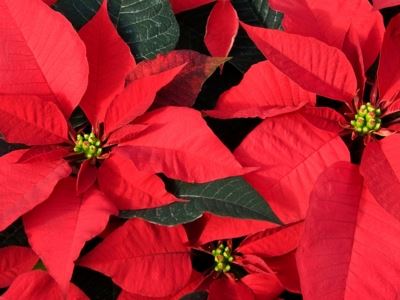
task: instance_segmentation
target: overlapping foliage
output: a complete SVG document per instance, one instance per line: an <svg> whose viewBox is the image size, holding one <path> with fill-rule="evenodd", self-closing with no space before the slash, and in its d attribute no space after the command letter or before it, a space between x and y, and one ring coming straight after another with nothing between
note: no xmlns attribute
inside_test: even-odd
<svg viewBox="0 0 400 300"><path fill-rule="evenodd" d="M240 300L283 299L396 299L400 293L398 278L400 271L400 201L399 119L400 107L400 16L396 16L398 1L292 0L212 0L86 1L0 0L0 195L0 298L5 300L24 299L166 299L236 299Z"/></svg>

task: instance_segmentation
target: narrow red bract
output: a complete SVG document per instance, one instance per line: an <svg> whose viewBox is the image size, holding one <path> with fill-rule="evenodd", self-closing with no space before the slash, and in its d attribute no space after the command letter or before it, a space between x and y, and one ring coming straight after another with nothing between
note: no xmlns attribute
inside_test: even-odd
<svg viewBox="0 0 400 300"><path fill-rule="evenodd" d="M80 264L103 273L112 278L114 282L120 286L125 290L131 293L149 297L163 297L168 296L176 292L184 286L188 281L192 272L189 249L185 244L186 240L185 233L182 227L178 226L174 227L164 227L150 224L138 219L132 219L127 222L108 236L103 242L81 260Z"/></svg>

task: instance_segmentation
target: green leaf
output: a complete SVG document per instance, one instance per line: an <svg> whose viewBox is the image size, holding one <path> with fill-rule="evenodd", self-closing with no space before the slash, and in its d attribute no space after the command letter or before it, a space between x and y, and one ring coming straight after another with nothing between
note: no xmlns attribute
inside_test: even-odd
<svg viewBox="0 0 400 300"><path fill-rule="evenodd" d="M279 29L281 25L283 15L282 14L271 9L268 4L268 0L234 0L232 3L236 10L241 21L251 25L274 29ZM236 38L234 45L230 54L233 58L231 63L242 72L244 72L252 65L260 61L265 60L265 58L261 53L249 39L243 29L240 29Z"/></svg>
<svg viewBox="0 0 400 300"><path fill-rule="evenodd" d="M280 223L280 221L262 197L241 177L233 177L202 184L192 184L179 181L173 181L170 187L170 191L179 198L188 202L179 202L158 208L132 211L122 211L119 216L125 218L139 217L154 223L166 225L172 225L186 223L190 222L198 218L206 211L217 215L268 221L276 223Z"/></svg>
<svg viewBox="0 0 400 300"><path fill-rule="evenodd" d="M77 31L83 26L95 15L99 8L103 0L58 0L53 6L53 8L63 14L72 24Z"/></svg>
<svg viewBox="0 0 400 300"><path fill-rule="evenodd" d="M153 58L159 53L167 52L174 49L179 37L179 27L168 0L108 0L108 9L111 19L116 26L119 33L125 41L130 47L132 52L138 61L145 59L149 59Z"/></svg>

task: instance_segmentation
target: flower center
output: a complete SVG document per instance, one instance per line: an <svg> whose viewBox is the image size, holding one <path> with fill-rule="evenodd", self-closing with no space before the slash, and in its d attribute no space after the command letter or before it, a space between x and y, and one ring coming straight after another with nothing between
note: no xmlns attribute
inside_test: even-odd
<svg viewBox="0 0 400 300"><path fill-rule="evenodd" d="M381 128L381 120L380 118L381 112L380 108L375 108L372 104L368 102L368 103L364 104L360 107L355 115L354 119L350 122L353 128L353 130L361 135L365 135L370 134L377 131Z"/></svg>
<svg viewBox="0 0 400 300"><path fill-rule="evenodd" d="M100 156L102 152L101 143L99 139L97 138L93 132L89 133L91 134L83 134L85 135L78 134L76 140L74 150L74 152L79 154L83 153L86 157L87 159L91 159L91 158Z"/></svg>
<svg viewBox="0 0 400 300"><path fill-rule="evenodd" d="M231 264L234 260L234 258L231 254L232 250L228 247L226 246L225 248L224 244L220 244L218 247L211 252L214 257L215 263L214 270L217 272L223 272L225 273L231 270L230 262Z"/></svg>

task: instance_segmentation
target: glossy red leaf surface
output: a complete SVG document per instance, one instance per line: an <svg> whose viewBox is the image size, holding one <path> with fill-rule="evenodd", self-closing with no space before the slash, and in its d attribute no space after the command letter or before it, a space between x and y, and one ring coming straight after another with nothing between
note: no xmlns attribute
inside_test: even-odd
<svg viewBox="0 0 400 300"><path fill-rule="evenodd" d="M254 300L276 300L283 291L284 290L282 286L277 279L275 275L266 273L255 273L247 275L241 279L241 282L251 289L254 295Z"/></svg>
<svg viewBox="0 0 400 300"><path fill-rule="evenodd" d="M194 270L193 270L189 281L187 285L178 292L175 294L170 296L164 297L150 297L142 296L135 294L131 294L123 290L122 291L118 296L118 300L178 300L182 299L182 297L193 292L201 283L204 279L204 276L200 273Z"/></svg>
<svg viewBox="0 0 400 300"><path fill-rule="evenodd" d="M19 158L18 163L26 163L43 162L56 160L60 160L70 152L70 148L65 146L59 145L40 145L31 147L24 152L23 155Z"/></svg>
<svg viewBox="0 0 400 300"><path fill-rule="evenodd" d="M356 37L360 44L362 52L361 57L365 64L365 69L369 68L377 57L379 53L383 37L384 30L383 19L380 13L374 9L367 1L361 0L350 1L342 0L328 2L323 0L272 0L268 3L275 9L283 12L284 16L282 24L286 32L293 33L316 38L328 44L343 50L354 66L354 62L349 55L348 49L344 48L345 39L350 27L353 27Z"/></svg>
<svg viewBox="0 0 400 300"><path fill-rule="evenodd" d="M26 150L22 150L12 152L0 158L0 232L4 229L19 217L26 213L39 204L47 199L53 190L58 181L70 175L71 169L64 160L30 163L15 163L23 154Z"/></svg>
<svg viewBox="0 0 400 300"><path fill-rule="evenodd" d="M48 5L41 1L9 0L1 0L0 5L0 18L2 22L0 28L0 42L3 46L0 50L0 89L3 95L36 95L56 103L67 117L72 111L78 104L86 89L88 78L88 66L85 54L85 46L67 19L57 12L51 9Z"/></svg>
<svg viewBox="0 0 400 300"><path fill-rule="evenodd" d="M380 96L383 100L390 102L396 95L397 97L400 87L400 58L397 51L400 45L400 16L398 16L393 18L389 24L385 34L384 41L382 47L381 55L379 63L378 74L378 84ZM389 110L390 113L390 107Z"/></svg>
<svg viewBox="0 0 400 300"><path fill-rule="evenodd" d="M111 157L105 160L99 170L98 179L100 188L113 202L119 210L129 210L150 208L157 207L169 204L177 200L174 196L166 191L163 181L157 176L151 173L139 171L131 161L120 155L112 154Z"/></svg>
<svg viewBox="0 0 400 300"><path fill-rule="evenodd" d="M122 127L113 132L107 140L106 144L104 145L117 145L121 143L128 142L130 141L149 128L149 126L145 124L130 124Z"/></svg>
<svg viewBox="0 0 400 300"><path fill-rule="evenodd" d="M400 158L398 154L400 145L400 134L396 134L391 136L387 137L382 140L369 143L366 147L363 156L360 168L360 172L365 179L365 184L378 202L380 204L391 214L400 220L400 204L398 196L400 192Z"/></svg>
<svg viewBox="0 0 400 300"><path fill-rule="evenodd" d="M219 279L214 280L211 284L209 289L209 293L208 300L218 300L222 299L241 300L245 299L251 300L255 299L254 293L252 291L248 286L244 284L240 281L236 281L230 278L224 276Z"/></svg>
<svg viewBox="0 0 400 300"><path fill-rule="evenodd" d="M183 69L184 65L182 65L159 73L138 79L131 82L120 95L113 100L107 110L104 123L105 123L105 131L106 135L110 134L113 131L129 123L139 116L146 112L153 102L158 91L159 90L170 82Z"/></svg>
<svg viewBox="0 0 400 300"><path fill-rule="evenodd" d="M189 108L175 107L167 107L152 111L141 118L140 123L152 125L159 125L159 128L137 138L128 143L124 144L117 148L119 152L127 156L133 161L139 170L155 173L163 173L171 178L182 180L188 182L206 182L221 178L243 174L247 171L236 161L234 157L229 151L217 138L208 127L198 111Z"/></svg>
<svg viewBox="0 0 400 300"><path fill-rule="evenodd" d="M68 141L68 128L67 123L62 113L54 103L43 100L36 96L10 96L0 95L0 117L2 121L0 124L0 132L9 143L23 143L29 145L41 145L62 143Z"/></svg>
<svg viewBox="0 0 400 300"><path fill-rule="evenodd" d="M239 28L239 19L237 13L230 0L218 0L213 7L209 15L207 22L204 40L206 46L212 56L221 57L227 57L232 47Z"/></svg>
<svg viewBox="0 0 400 300"><path fill-rule="evenodd" d="M281 256L275 257L264 258L268 265L276 275L282 286L287 290L291 292L301 294L300 284L300 280L297 268L296 259L296 250L295 250Z"/></svg>
<svg viewBox="0 0 400 300"><path fill-rule="evenodd" d="M98 122L104 121L106 110L116 95L120 93L123 89L125 84L125 79L134 66L134 59L127 44L122 39L118 34L116 29L108 16L107 7L107 1L104 0L98 12L78 33L86 45L89 68L89 80L86 92L80 104L86 115L93 126L96 126Z"/></svg>
<svg viewBox="0 0 400 300"><path fill-rule="evenodd" d="M57 2L57 0L44 0L42 1L49 5L51 5Z"/></svg>
<svg viewBox="0 0 400 300"><path fill-rule="evenodd" d="M254 65L246 72L243 79L240 84L223 93L218 100L216 107L212 110L206 112L207 115L214 117L223 119L228 118L255 117L265 118L297 110L306 104L315 105L315 94L306 91L277 69L269 62L269 61L265 61Z"/></svg>
<svg viewBox="0 0 400 300"><path fill-rule="evenodd" d="M263 221L218 216L209 213L205 213L202 218L192 223L186 225L186 229L193 244L201 245L209 242L240 237L256 233L266 229L276 227L277 225L269 222Z"/></svg>
<svg viewBox="0 0 400 300"><path fill-rule="evenodd" d="M170 3L174 12L177 13L196 8L203 5L216 1L217 0L170 0Z"/></svg>
<svg viewBox="0 0 400 300"><path fill-rule="evenodd" d="M113 281L125 290L130 293L151 297L164 297L175 293L185 286L189 279L192 272L189 248L185 246L186 238L183 228L179 226L173 227L164 227L150 224L138 219L131 219L122 226L110 234L105 240L82 259L81 265L85 266L100 272L112 278Z"/></svg>
<svg viewBox="0 0 400 300"><path fill-rule="evenodd" d="M137 65L133 72L129 76L130 81L161 72L186 63L185 67L182 70L173 80L159 91L155 100L154 106L164 106L168 105L187 106L192 106L201 90L203 84L216 69L228 59L224 57L212 57L190 50L177 50L164 54L159 54L154 60L143 61Z"/></svg>
<svg viewBox="0 0 400 300"><path fill-rule="evenodd" d="M0 288L8 287L17 276L25 272L32 270L33 266L37 263L38 259L37 255L29 248L17 246L7 246L9 247L0 248Z"/></svg>
<svg viewBox="0 0 400 300"><path fill-rule="evenodd" d="M304 219L307 210L309 196L320 173L333 163L342 160L349 161L349 153L346 146L337 133L320 130L314 126L298 113L294 113L273 118L266 119L247 136L235 151L235 156L242 165L248 167L260 167L260 170L249 174L244 177L266 200L280 219L285 223L295 222Z"/></svg>
<svg viewBox="0 0 400 300"><path fill-rule="evenodd" d="M374 8L379 9L386 8L388 7L400 5L400 1L398 0L373 0L373 2Z"/></svg>
<svg viewBox="0 0 400 300"><path fill-rule="evenodd" d="M280 31L251 26L241 23L246 32L266 58L282 72L305 89L323 96L337 100L346 102L350 102L353 98L356 92L357 84L353 69L343 52L314 38L292 34Z"/></svg>
<svg viewBox="0 0 400 300"><path fill-rule="evenodd" d="M63 293L54 280L46 272L40 271L32 271L18 276L17 278L6 292L0 298L3 300L31 300L35 299L46 300L90 300L81 290L71 283L69 284L68 293Z"/></svg>
<svg viewBox="0 0 400 300"><path fill-rule="evenodd" d="M43 262L49 273L55 280L63 291L66 291L71 277L75 261L84 245L84 243L102 232L106 226L110 215L117 213L116 209L102 193L94 189L92 189L80 196L76 195L76 180L70 177L60 181L47 201L40 205L23 217L24 225L28 238L29 242L33 249L39 256Z"/></svg>
<svg viewBox="0 0 400 300"><path fill-rule="evenodd" d="M305 224L305 231L298 252L298 264L301 280L301 287L304 299L318 299L322 297L326 299L395 299L400 293L397 277L400 271L400 242L398 238L400 231L400 223L379 205L363 183L363 179L359 172L357 167L347 162L338 162L327 169L318 180L312 193L308 215Z"/></svg>
<svg viewBox="0 0 400 300"><path fill-rule="evenodd" d="M281 256L286 254L296 249L301 235L303 231L303 222L293 224L279 228L269 229L249 237L242 242L237 249L238 252L245 254L251 254L256 255L261 257L274 256Z"/></svg>
<svg viewBox="0 0 400 300"><path fill-rule="evenodd" d="M331 108L327 107L318 107L306 106L299 112L305 119L316 127L334 133L339 133L343 131L343 126L348 123L345 118L342 114Z"/></svg>
<svg viewBox="0 0 400 300"><path fill-rule="evenodd" d="M93 186L97 178L97 173L98 173L96 165L95 166L96 162L91 160L87 160L83 161L80 167L77 178L76 187L76 191L79 195L80 194L86 191L91 187Z"/></svg>

